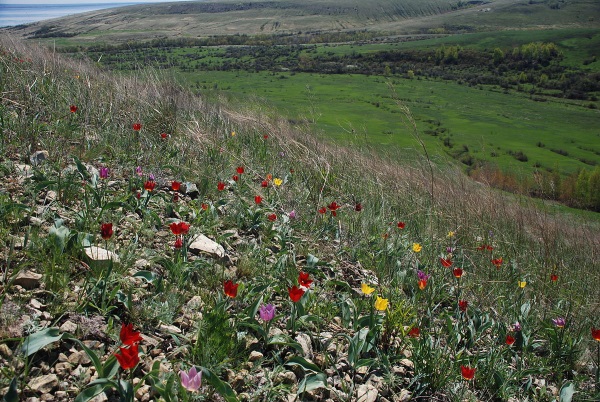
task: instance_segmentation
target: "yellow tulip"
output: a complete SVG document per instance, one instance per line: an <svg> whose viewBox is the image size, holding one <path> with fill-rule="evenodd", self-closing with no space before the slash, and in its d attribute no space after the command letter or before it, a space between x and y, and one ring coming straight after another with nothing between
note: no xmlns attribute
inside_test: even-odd
<svg viewBox="0 0 600 402"><path fill-rule="evenodd" d="M449 231L447 235L448 238L451 238L455 236L455 232L453 231Z"/></svg>
<svg viewBox="0 0 600 402"><path fill-rule="evenodd" d="M520 288L524 288L526 286L527 282L525 281L518 281L518 285Z"/></svg>
<svg viewBox="0 0 600 402"><path fill-rule="evenodd" d="M384 311L387 309L388 305L388 299L384 299L378 296L375 302L375 309L379 310L380 311Z"/></svg>
<svg viewBox="0 0 600 402"><path fill-rule="evenodd" d="M421 251L422 250L422 246L418 243L413 243L412 250L417 253Z"/></svg>
<svg viewBox="0 0 600 402"><path fill-rule="evenodd" d="M274 180L273 178L273 182L276 186L280 186L283 182L283 180L279 178L275 178Z"/></svg>
<svg viewBox="0 0 600 402"><path fill-rule="evenodd" d="M370 295L375 289L376 288L371 287L367 284L366 283L362 283L361 287L361 291L366 295Z"/></svg>

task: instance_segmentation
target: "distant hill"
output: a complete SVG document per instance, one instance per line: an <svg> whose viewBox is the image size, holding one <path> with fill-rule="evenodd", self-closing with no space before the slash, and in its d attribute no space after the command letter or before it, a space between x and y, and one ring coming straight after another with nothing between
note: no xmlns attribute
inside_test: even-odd
<svg viewBox="0 0 600 402"><path fill-rule="evenodd" d="M431 32L467 32L512 29L549 29L565 27L600 27L600 3L596 0L455 0L315 0L309 1L287 0L241 1L225 0L148 4L106 9L6 29L13 34L27 38L68 38L70 43L101 41L117 42L160 38L193 37L238 34L292 34L300 32L370 30L390 34L401 34Z"/></svg>

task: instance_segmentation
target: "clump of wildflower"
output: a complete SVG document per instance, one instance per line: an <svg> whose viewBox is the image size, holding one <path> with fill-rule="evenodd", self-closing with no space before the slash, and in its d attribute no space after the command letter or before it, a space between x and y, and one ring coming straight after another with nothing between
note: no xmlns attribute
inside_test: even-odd
<svg viewBox="0 0 600 402"><path fill-rule="evenodd" d="M468 381L473 379L476 371L476 368L474 368L467 366L461 365L461 374L464 379Z"/></svg>
<svg viewBox="0 0 600 402"><path fill-rule="evenodd" d="M379 311L384 311L387 309L388 305L388 299L381 298L380 296L377 296L377 298L374 305L375 309Z"/></svg>
<svg viewBox="0 0 600 402"><path fill-rule="evenodd" d="M107 179L110 171L108 167L101 167L99 171L99 175L101 179Z"/></svg>
<svg viewBox="0 0 600 402"><path fill-rule="evenodd" d="M102 223L101 226L101 236L104 240L108 240L112 237L113 233L113 224L111 223Z"/></svg>
<svg viewBox="0 0 600 402"><path fill-rule="evenodd" d="M195 392L199 389L201 385L202 371L197 371L194 365L187 373L183 371L179 371L182 386L187 390L191 392Z"/></svg>
<svg viewBox="0 0 600 402"><path fill-rule="evenodd" d="M231 298L235 298L237 295L238 288L239 284L234 284L232 280L228 280L224 282L224 294Z"/></svg>
<svg viewBox="0 0 600 402"><path fill-rule="evenodd" d="M370 286L366 283L362 283L361 285L361 289L362 293L366 295L370 295L375 289L375 288Z"/></svg>
<svg viewBox="0 0 600 402"><path fill-rule="evenodd" d="M299 301L306 291L300 287L294 285L293 287L289 288L288 289L288 293L290 298L294 303Z"/></svg>
<svg viewBox="0 0 600 402"><path fill-rule="evenodd" d="M305 272L300 272L298 278L298 282L301 287L305 288L309 288L313 281L310 277L309 273Z"/></svg>
<svg viewBox="0 0 600 402"><path fill-rule="evenodd" d="M423 272L424 271L418 270L417 273L418 279L418 283L419 289L423 290L427 286L427 282L431 275L428 275Z"/></svg>
<svg viewBox="0 0 600 402"><path fill-rule="evenodd" d="M260 318L264 321L269 321L273 319L275 315L275 306L272 304L264 304L259 307L259 314Z"/></svg>

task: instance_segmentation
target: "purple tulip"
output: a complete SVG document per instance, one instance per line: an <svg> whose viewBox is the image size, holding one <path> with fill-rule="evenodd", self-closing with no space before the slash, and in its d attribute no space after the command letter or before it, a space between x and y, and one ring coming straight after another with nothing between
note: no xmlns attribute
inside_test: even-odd
<svg viewBox="0 0 600 402"><path fill-rule="evenodd" d="M260 318L264 321L269 321L273 319L275 315L275 306L272 304L268 304L264 305L263 303L263 305L259 307L259 314Z"/></svg>
<svg viewBox="0 0 600 402"><path fill-rule="evenodd" d="M417 271L418 279L419 281L424 280L422 281L427 281L431 276L424 273L423 271L419 270Z"/></svg>
<svg viewBox="0 0 600 402"><path fill-rule="evenodd" d="M101 180L102 179L107 179L109 174L109 168L105 167L101 167L99 172Z"/></svg>
<svg viewBox="0 0 600 402"><path fill-rule="evenodd" d="M143 174L143 172L141 166L137 166L135 169L135 173L139 176L142 176Z"/></svg>
<svg viewBox="0 0 600 402"><path fill-rule="evenodd" d="M513 330L517 332L520 331L521 331L522 327L520 323L517 320L513 326Z"/></svg>
<svg viewBox="0 0 600 402"><path fill-rule="evenodd" d="M558 318L552 319L552 321L556 327L561 328L563 328L564 327L566 323L565 318L561 317L556 317Z"/></svg>
<svg viewBox="0 0 600 402"><path fill-rule="evenodd" d="M297 214L295 210L292 210L289 214L289 218L291 219L295 219L297 218Z"/></svg>
<svg viewBox="0 0 600 402"><path fill-rule="evenodd" d="M182 386L187 390L193 392L197 391L201 385L202 371L198 372L195 367L192 367L188 373L181 371L179 372Z"/></svg>

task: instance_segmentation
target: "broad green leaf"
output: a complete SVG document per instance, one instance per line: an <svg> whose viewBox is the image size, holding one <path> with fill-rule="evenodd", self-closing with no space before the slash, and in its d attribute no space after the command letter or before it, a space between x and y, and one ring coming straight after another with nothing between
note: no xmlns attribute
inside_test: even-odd
<svg viewBox="0 0 600 402"><path fill-rule="evenodd" d="M94 398L98 395L104 391L107 386L106 384L97 384L88 388L83 391L75 398L74 402L86 402Z"/></svg>
<svg viewBox="0 0 600 402"><path fill-rule="evenodd" d="M119 381L120 387L121 397L121 401L128 402L133 402L134 400L134 389L131 382L120 379Z"/></svg>
<svg viewBox="0 0 600 402"><path fill-rule="evenodd" d="M141 278L145 280L149 283L153 283L155 281L160 279L160 276L153 272L145 270L144 270L136 272L133 276L135 278Z"/></svg>
<svg viewBox="0 0 600 402"><path fill-rule="evenodd" d="M559 402L571 402L575 389L574 384L571 382L566 382L562 387L560 393L560 397Z"/></svg>
<svg viewBox="0 0 600 402"><path fill-rule="evenodd" d="M314 268L318 264L319 260L318 258L311 254L310 253L307 257L306 264L308 268Z"/></svg>
<svg viewBox="0 0 600 402"><path fill-rule="evenodd" d="M87 169L79 159L75 156L73 156L73 158L74 160L78 171L84 180L88 180L90 177L91 176L88 170Z"/></svg>
<svg viewBox="0 0 600 402"><path fill-rule="evenodd" d="M7 392L4 396L3 398L3 402L19 402L19 397L17 389L17 377L13 378L10 384Z"/></svg>
<svg viewBox="0 0 600 402"><path fill-rule="evenodd" d="M254 318L258 312L259 308L263 301L263 299L262 294L254 303L247 307L245 311L248 317Z"/></svg>
<svg viewBox="0 0 600 402"><path fill-rule="evenodd" d="M26 338L22 346L22 352L26 355L24 356L29 356L34 353L46 346L54 342L60 341L64 334L59 334L59 328L54 327L52 328L47 328L30 335Z"/></svg>
<svg viewBox="0 0 600 402"><path fill-rule="evenodd" d="M61 251L64 250L69 236L71 231L65 226L64 227L61 219L57 219L54 224L49 231L49 237L53 239L54 243Z"/></svg>
<svg viewBox="0 0 600 402"><path fill-rule="evenodd" d="M228 402L239 402L238 398L228 383L224 382L216 376L213 372L206 368L202 368L202 379L209 384Z"/></svg>
<svg viewBox="0 0 600 402"><path fill-rule="evenodd" d="M348 359L351 365L354 366L356 365L364 348L366 342L366 338L370 328L362 328L362 329L356 333L350 342L348 353Z"/></svg>
<svg viewBox="0 0 600 402"><path fill-rule="evenodd" d="M309 372L320 373L323 371L315 364L307 361L304 357L299 356L295 356L291 358L283 365L290 366L300 366L305 372Z"/></svg>
<svg viewBox="0 0 600 402"><path fill-rule="evenodd" d="M120 366L117 362L116 358L113 353L106 361L103 366L103 373L106 378L110 379L114 377L117 373Z"/></svg>
<svg viewBox="0 0 600 402"><path fill-rule="evenodd" d="M312 374L306 376L300 383L298 389L298 395L304 392L306 392L320 388L327 388L327 376L323 373L318 373Z"/></svg>

